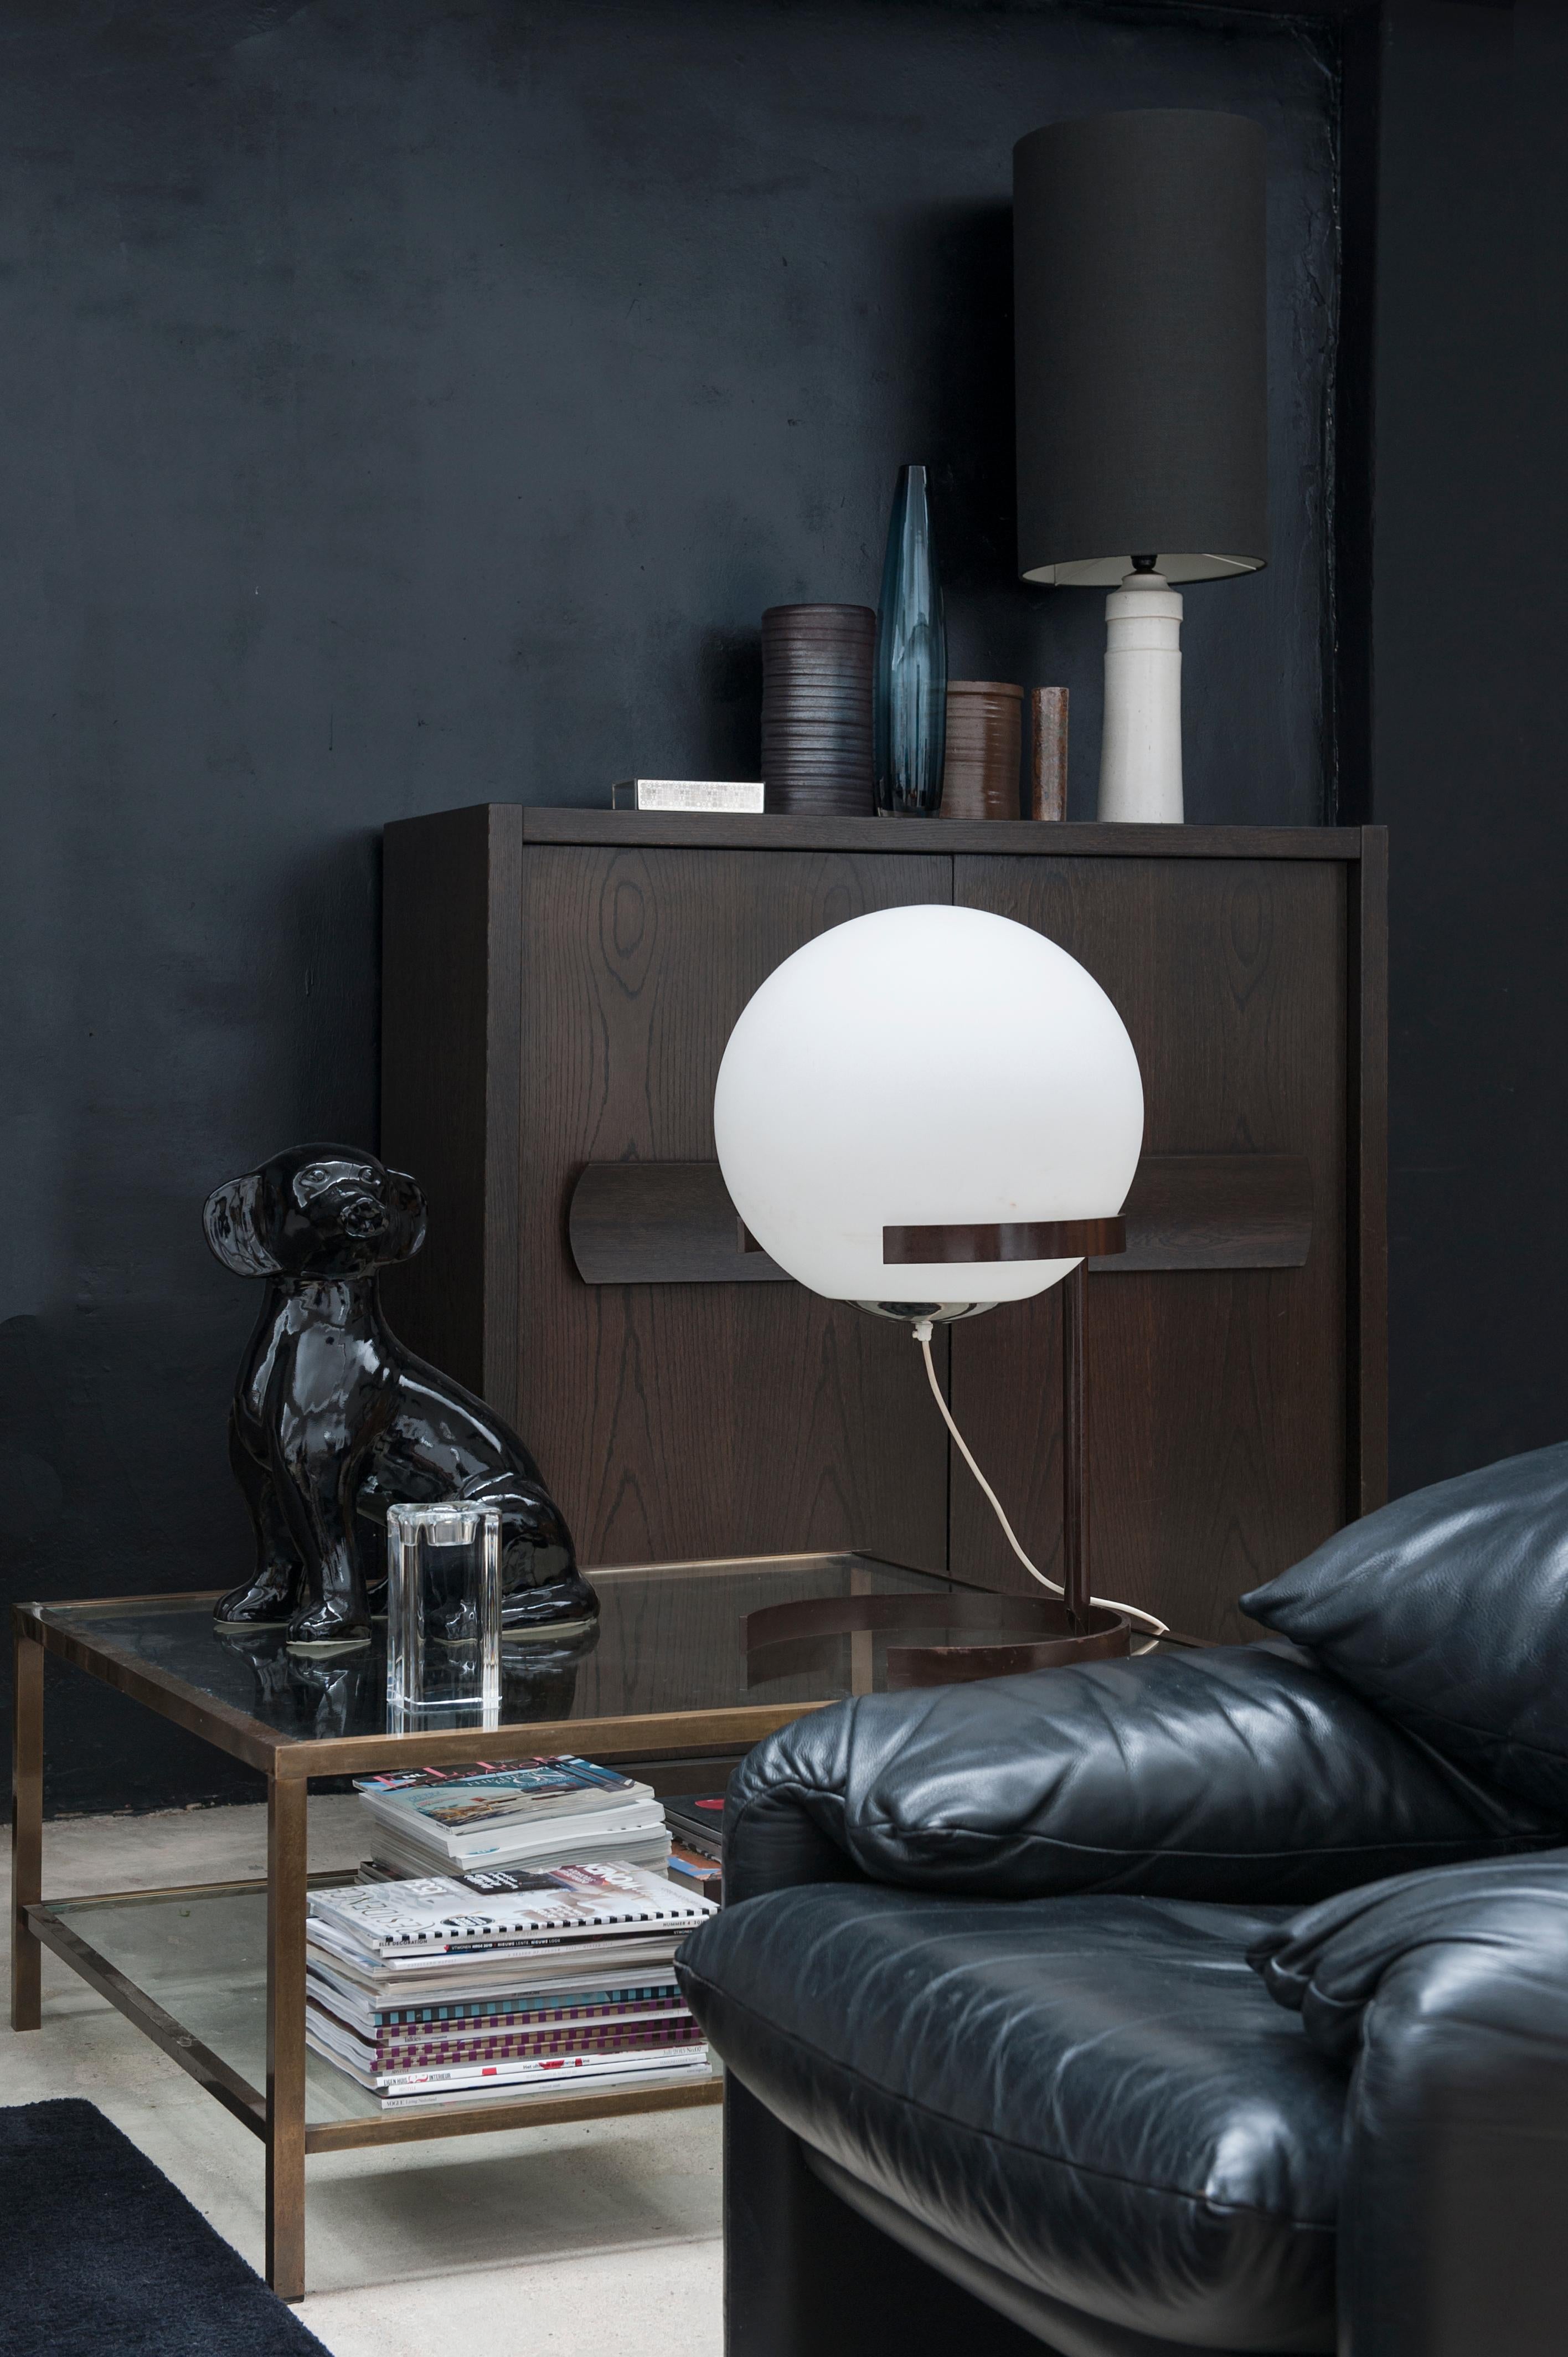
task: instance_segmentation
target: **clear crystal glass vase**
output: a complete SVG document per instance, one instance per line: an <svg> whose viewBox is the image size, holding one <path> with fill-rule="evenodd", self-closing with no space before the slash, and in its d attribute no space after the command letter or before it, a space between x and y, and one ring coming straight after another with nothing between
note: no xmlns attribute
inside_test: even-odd
<svg viewBox="0 0 1568 2357"><path fill-rule="evenodd" d="M498 1507L456 1501L428 1505L394 1505L388 1508L388 1699L390 1709L403 1714L474 1706L487 1723L495 1723L500 1692L500 1513Z"/></svg>

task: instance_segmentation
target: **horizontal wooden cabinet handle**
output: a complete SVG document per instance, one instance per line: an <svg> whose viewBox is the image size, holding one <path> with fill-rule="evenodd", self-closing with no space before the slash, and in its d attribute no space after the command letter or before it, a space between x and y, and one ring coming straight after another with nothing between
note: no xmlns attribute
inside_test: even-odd
<svg viewBox="0 0 1568 2357"><path fill-rule="evenodd" d="M1306 1262L1312 1238L1313 1190L1310 1166L1302 1156L1257 1153L1146 1156L1141 1160L1123 1213L1125 1250L1089 1263L1094 1274L1300 1267ZM585 1165L571 1191L568 1216L569 1246L580 1277L590 1285L789 1282L786 1272L746 1236L715 1161L628 1161Z"/></svg>

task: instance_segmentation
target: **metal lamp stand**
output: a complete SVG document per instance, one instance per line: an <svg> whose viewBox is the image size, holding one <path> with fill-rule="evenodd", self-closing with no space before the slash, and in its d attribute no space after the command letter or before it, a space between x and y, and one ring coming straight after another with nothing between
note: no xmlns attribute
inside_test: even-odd
<svg viewBox="0 0 1568 2357"><path fill-rule="evenodd" d="M922 1649L943 1677L992 1675L1011 1669L1124 1654L1132 1648L1128 1620L1091 1602L1090 1566L1086 1284L1087 1260L1125 1251L1125 1222L1118 1215L1103 1219L965 1225L885 1226L883 1232L884 1262L888 1265L1000 1263L1073 1257L1077 1264L1061 1282L1063 1510L1062 1598L1030 1599L1040 1631L1033 1648L944 1647ZM999 1652L1016 1655L1032 1650L1036 1659L999 1661Z"/></svg>

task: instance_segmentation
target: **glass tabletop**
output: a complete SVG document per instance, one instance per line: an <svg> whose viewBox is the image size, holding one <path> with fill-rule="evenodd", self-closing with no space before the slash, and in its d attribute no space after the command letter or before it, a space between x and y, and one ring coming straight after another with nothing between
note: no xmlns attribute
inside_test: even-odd
<svg viewBox="0 0 1568 2357"><path fill-rule="evenodd" d="M963 1583L852 1554L596 1570L592 1576L602 1607L597 1623L576 1633L505 1645L499 1721L501 1727L829 1701L883 1687L888 1645L986 1641L972 1623L949 1629L950 1598L977 1595ZM210 1598L164 1598L46 1606L39 1616L46 1627L70 1633L82 1652L149 1672L166 1691L171 1684L265 1728L274 1740L311 1743L484 1726L476 1709L404 1720L388 1709L383 1623L371 1644L330 1656L290 1653L282 1629L244 1632L213 1628ZM929 1598L931 1611L894 1630L830 1630L779 1643L777 1622L756 1623L748 1650L747 1617L786 1603L882 1597ZM1017 1631L998 1628L995 1641L1015 1641Z"/></svg>

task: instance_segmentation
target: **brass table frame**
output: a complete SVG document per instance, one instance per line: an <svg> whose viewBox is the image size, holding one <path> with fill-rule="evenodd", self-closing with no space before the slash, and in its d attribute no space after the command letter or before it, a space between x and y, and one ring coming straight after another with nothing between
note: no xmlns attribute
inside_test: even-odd
<svg viewBox="0 0 1568 2357"><path fill-rule="evenodd" d="M452 1767L568 1750L608 1760L730 1756L822 1704L810 1701L530 1723L499 1727L314 1739L285 1737L103 1638L45 1617L51 1612L121 1611L214 1603L222 1590L13 1606L15 1667L11 2028L21 2032L41 2026L41 1948L48 1947L260 2138L265 2148L265 2276L274 2291L289 2301L304 2297L306 2161L308 2153L715 2104L722 2100L722 2081L498 2101L432 2112L306 2124L306 1926L307 1889L345 1878L306 1872L306 1811L310 1779L372 1772L395 1756L400 1764ZM43 1697L45 1653L83 1671L265 1775L269 1819L266 1879L99 1895L45 1904L42 1896ZM264 1891L267 1899L266 2089L257 2090L98 1951L56 1911L124 1901ZM656 1571L731 1573L743 1568L836 1566L857 1558L833 1554L596 1569L596 1583Z"/></svg>

